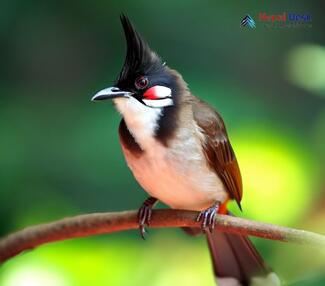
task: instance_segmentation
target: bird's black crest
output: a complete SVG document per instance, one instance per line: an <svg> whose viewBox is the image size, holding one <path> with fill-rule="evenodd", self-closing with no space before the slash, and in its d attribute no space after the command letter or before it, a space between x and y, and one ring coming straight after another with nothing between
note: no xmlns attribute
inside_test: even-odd
<svg viewBox="0 0 325 286"><path fill-rule="evenodd" d="M118 84L121 84L125 81L131 80L138 75L143 75L151 73L157 72L162 69L164 65L161 60L150 48L148 44L140 35L135 29L128 18L122 14L120 17L124 32L127 44L127 52L125 61L122 69L119 75L118 80Z"/></svg>

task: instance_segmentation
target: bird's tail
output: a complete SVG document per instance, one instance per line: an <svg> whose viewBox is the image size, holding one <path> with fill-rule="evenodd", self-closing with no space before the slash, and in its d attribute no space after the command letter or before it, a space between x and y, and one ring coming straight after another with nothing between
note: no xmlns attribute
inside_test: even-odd
<svg viewBox="0 0 325 286"><path fill-rule="evenodd" d="M215 229L212 233L208 232L206 233L213 264L213 267L218 286L256 286L260 285L267 286L277 286L281 285L280 281L277 275L271 271L255 248L250 240L245 236L221 232Z"/></svg>

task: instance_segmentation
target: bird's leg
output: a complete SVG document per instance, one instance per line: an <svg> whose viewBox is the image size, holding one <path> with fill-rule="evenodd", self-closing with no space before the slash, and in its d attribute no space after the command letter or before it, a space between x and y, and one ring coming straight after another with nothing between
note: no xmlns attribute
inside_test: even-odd
<svg viewBox="0 0 325 286"><path fill-rule="evenodd" d="M139 207L138 214L138 220L140 233L142 238L145 239L145 235L146 231L145 227L146 225L149 226L152 213L152 209L154 206L158 201L159 200L153 197L150 197L145 200L140 208Z"/></svg>
<svg viewBox="0 0 325 286"><path fill-rule="evenodd" d="M219 208L221 204L218 200L214 205L209 208L205 210L201 211L197 217L197 221L202 221L201 227L203 231L210 230L210 232L212 232L214 228L215 225L216 215L218 212Z"/></svg>

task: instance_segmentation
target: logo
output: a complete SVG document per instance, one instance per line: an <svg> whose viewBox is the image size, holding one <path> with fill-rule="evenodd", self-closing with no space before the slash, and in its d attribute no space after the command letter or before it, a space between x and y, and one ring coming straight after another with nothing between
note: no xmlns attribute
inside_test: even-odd
<svg viewBox="0 0 325 286"><path fill-rule="evenodd" d="M242 20L241 22L241 26L243 27L247 27L252 29L256 27L255 21L254 20L250 15L246 15Z"/></svg>
<svg viewBox="0 0 325 286"><path fill-rule="evenodd" d="M311 14L307 13L297 14L299 13L289 12L284 12L277 14L268 14L265 12L260 12L258 17L260 22L263 23L264 27L267 28L273 28L277 29L282 28L311 28L312 26L312 18Z"/></svg>
<svg viewBox="0 0 325 286"><path fill-rule="evenodd" d="M270 14L265 12L261 12L257 15L255 19L259 22L259 26L264 26L264 28L272 29L295 28L312 28L312 15L309 13L303 13L287 12L283 12L274 14ZM257 28L254 20L251 16L247 14L241 21L241 26L246 27L252 29Z"/></svg>

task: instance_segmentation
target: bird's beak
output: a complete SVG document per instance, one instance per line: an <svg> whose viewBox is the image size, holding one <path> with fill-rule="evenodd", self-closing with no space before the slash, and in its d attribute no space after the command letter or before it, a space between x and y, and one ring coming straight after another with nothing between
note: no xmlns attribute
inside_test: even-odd
<svg viewBox="0 0 325 286"><path fill-rule="evenodd" d="M127 91L123 91L116 87L109 87L111 88L106 88L98 92L93 96L91 100L93 101L97 101L102 100L111 99L123 97L128 97L134 93Z"/></svg>

